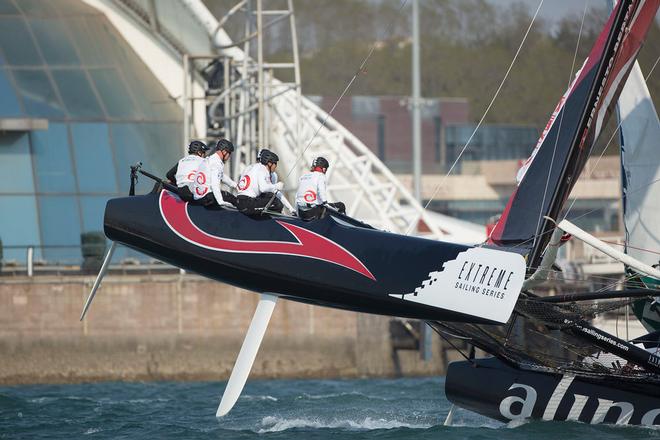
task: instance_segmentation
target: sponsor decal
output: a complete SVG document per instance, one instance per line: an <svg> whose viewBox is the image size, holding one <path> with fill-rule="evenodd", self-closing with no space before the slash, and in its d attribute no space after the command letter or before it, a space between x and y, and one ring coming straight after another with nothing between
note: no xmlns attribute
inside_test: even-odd
<svg viewBox="0 0 660 440"><path fill-rule="evenodd" d="M317 197L316 193L312 190L309 190L304 193L303 198L307 203L312 203L312 202L316 201Z"/></svg>
<svg viewBox="0 0 660 440"><path fill-rule="evenodd" d="M509 318L521 290L525 275L526 265L523 257L519 254L486 248L472 248L459 254L455 260L445 262L441 271L430 272L428 279L412 293L389 295L405 300L476 316L505 324Z"/></svg>
<svg viewBox="0 0 660 440"><path fill-rule="evenodd" d="M206 233L194 224L188 214L187 209L188 204L167 191L162 191L159 200L161 214L166 224L173 232L186 241L200 247L215 251L232 253L288 255L314 259L341 266L356 272L365 277L375 281L376 279L363 263L350 252L338 244L318 234L298 226L280 220L274 221L290 232L295 241L269 241L228 239Z"/></svg>
<svg viewBox="0 0 660 440"><path fill-rule="evenodd" d="M592 424L603 423L608 413L616 414L616 424L621 425L628 424L635 414L636 409L632 403L625 401L615 401L603 398L595 393L591 395L584 395L575 393L565 402L571 405L567 415L561 419L556 417L557 412L575 378L573 374L566 374L558 382L550 397L545 404L542 419L548 421L555 420L580 421L587 421ZM517 395L508 396L501 400L499 407L499 411L502 416L510 420L517 420L530 418L537 403L538 393L535 387L524 383L513 383L508 389L508 391L522 389L524 393L524 397ZM641 415L640 424L648 426L660 425L660 408L652 408ZM588 401L597 401L597 405L587 405Z"/></svg>
<svg viewBox="0 0 660 440"><path fill-rule="evenodd" d="M242 191L246 190L250 185L251 181L250 176L248 175L244 175L243 177L242 175L237 185L237 188Z"/></svg>
<svg viewBox="0 0 660 440"><path fill-rule="evenodd" d="M208 191L208 187L205 187L207 178L203 172L197 172L196 176L195 177L195 181L199 186L195 186L195 192L200 196L204 196Z"/></svg>

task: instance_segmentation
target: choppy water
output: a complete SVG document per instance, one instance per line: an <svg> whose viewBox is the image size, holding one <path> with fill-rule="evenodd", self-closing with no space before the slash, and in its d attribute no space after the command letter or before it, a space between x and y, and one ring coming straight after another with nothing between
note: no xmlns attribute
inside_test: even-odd
<svg viewBox="0 0 660 440"><path fill-rule="evenodd" d="M389 380L360 380L250 381L233 411L223 419L215 419L215 411L225 384L220 382L188 383L105 383L74 385L51 385L0 387L0 438L13 438L168 439L343 439L485 439L496 438L519 439L572 439L599 440L619 438L639 439L660 438L660 430L634 427L592 426L575 423L551 423L535 422L502 424L463 410L457 410L452 427L442 426L451 404L444 397L442 378Z"/></svg>

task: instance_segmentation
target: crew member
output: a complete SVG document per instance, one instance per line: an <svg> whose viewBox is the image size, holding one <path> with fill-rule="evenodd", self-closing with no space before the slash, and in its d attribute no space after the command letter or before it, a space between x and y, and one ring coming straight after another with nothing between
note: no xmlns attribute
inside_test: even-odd
<svg viewBox="0 0 660 440"><path fill-rule="evenodd" d="M321 218L325 215L328 205L345 215L345 206L343 202L329 203L327 199L327 194L326 173L330 163L323 157L317 157L312 161L312 165L310 171L302 175L299 180L299 184L295 199L298 210L299 217L304 220L312 220Z"/></svg>
<svg viewBox="0 0 660 440"><path fill-rule="evenodd" d="M193 201L193 183L197 169L204 160L204 157L209 148L205 143L198 140L193 140L188 147L188 155L179 160L178 163L167 172L166 176L168 180L177 186L179 195L182 199L189 202Z"/></svg>
<svg viewBox="0 0 660 440"><path fill-rule="evenodd" d="M248 214L255 214L257 209L263 209L270 203L269 210L276 212L282 212L284 205L283 201L285 201L292 211L290 204L281 196L276 196L283 188L283 182L273 182L273 176L279 160L278 156L270 150L264 149L258 154L258 162L248 166L242 173L238 183L237 204L239 210Z"/></svg>
<svg viewBox="0 0 660 440"><path fill-rule="evenodd" d="M289 212L292 215L297 215L297 211L293 207L288 200L284 195L282 191L275 192L277 198L281 201L284 206ZM276 184L280 181L277 173L274 169L270 173L270 179L272 184ZM260 156L262 152L268 150L262 149L257 155L257 162L261 161L260 160Z"/></svg>
<svg viewBox="0 0 660 440"><path fill-rule="evenodd" d="M213 151L200 165L194 177L193 190L193 196L195 200L204 205L236 206L236 197L229 192L221 190L221 183L225 184L229 187L233 189L237 187L236 183L230 178L224 174L224 164L228 160L235 149L233 144L227 139L220 139L217 143Z"/></svg>

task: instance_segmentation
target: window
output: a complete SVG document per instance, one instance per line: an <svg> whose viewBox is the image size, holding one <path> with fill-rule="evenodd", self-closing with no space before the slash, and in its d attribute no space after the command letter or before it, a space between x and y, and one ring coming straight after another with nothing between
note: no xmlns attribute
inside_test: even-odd
<svg viewBox="0 0 660 440"><path fill-rule="evenodd" d="M70 115L75 118L82 118L86 119L101 118L104 116L98 101L92 90L91 86L84 71L76 69L74 70L53 70L52 74L59 90L67 110Z"/></svg>
<svg viewBox="0 0 660 440"><path fill-rule="evenodd" d="M51 83L47 76L43 70L13 70L12 72L26 113L31 116L51 118L64 116L63 107L56 95Z"/></svg>
<svg viewBox="0 0 660 440"><path fill-rule="evenodd" d="M103 221L105 208L107 201L112 197L108 196L81 196L80 199L83 225L82 226L82 231L84 232L103 231Z"/></svg>
<svg viewBox="0 0 660 440"><path fill-rule="evenodd" d="M63 21L71 33L83 64L96 66L111 65L116 62L107 41L108 26L107 21L103 17L95 16L77 16L64 19Z"/></svg>
<svg viewBox="0 0 660 440"><path fill-rule="evenodd" d="M71 263L77 263L81 260L80 239L80 216L77 199L73 196L39 196L39 216L43 239L43 256L48 262Z"/></svg>
<svg viewBox="0 0 660 440"><path fill-rule="evenodd" d="M82 193L117 193L118 189L113 158L109 143L109 130L107 124L101 123L75 123L70 125L74 150L74 155L79 188Z"/></svg>
<svg viewBox="0 0 660 440"><path fill-rule="evenodd" d="M109 116L114 118L129 119L134 119L141 116L137 110L137 107L131 97L118 72L115 68L104 68L102 69L94 69L89 71L95 86L99 93Z"/></svg>
<svg viewBox="0 0 660 440"><path fill-rule="evenodd" d="M38 192L43 193L76 193L75 179L72 170L72 163L69 146L68 136L66 125L59 123L50 123L48 131L35 131L30 134L32 141L32 152L34 160L38 186Z"/></svg>
<svg viewBox="0 0 660 440"><path fill-rule="evenodd" d="M38 18L30 18L28 22L34 34L44 56L46 63L56 65L79 65L80 63L73 45L61 20Z"/></svg>
<svg viewBox="0 0 660 440"><path fill-rule="evenodd" d="M364 96L355 96L351 98L351 109L353 118L358 118L363 117L374 118L378 116L381 112L380 107L380 97Z"/></svg>
<svg viewBox="0 0 660 440"><path fill-rule="evenodd" d="M0 238L4 247L4 260L16 260L24 262L26 258L26 249L22 248L18 249L9 249L5 246L27 246L31 245L36 246L40 245L39 230L37 220L36 202L34 196L4 196L0 197L0 212L4 214L0 216Z"/></svg>
<svg viewBox="0 0 660 440"><path fill-rule="evenodd" d="M8 132L0 132L0 174L2 177L2 183L0 186L0 193L34 193L34 186L28 134L24 133ZM7 211L0 211L3 213Z"/></svg>
<svg viewBox="0 0 660 440"><path fill-rule="evenodd" d="M44 64L36 49L35 45L26 25L24 20L18 16L0 16L0 47L6 58L6 62L11 65L39 65Z"/></svg>
<svg viewBox="0 0 660 440"><path fill-rule="evenodd" d="M0 15L3 15L18 14L19 12L13 4L11 0L0 0Z"/></svg>
<svg viewBox="0 0 660 440"><path fill-rule="evenodd" d="M139 161L145 161L146 151L145 143L141 129L141 124L135 123L133 124L111 124L111 138L114 149L120 189L120 193L127 194L129 189L129 167ZM142 193L148 192L150 187L147 183L145 178L141 178L135 192ZM150 169L149 165L145 164L145 169ZM156 149L156 146L151 147Z"/></svg>
<svg viewBox="0 0 660 440"><path fill-rule="evenodd" d="M45 2L42 0L19 0L20 5L19 6L25 15L36 16L57 16L57 10L59 5L55 6L58 2L49 1Z"/></svg>
<svg viewBox="0 0 660 440"><path fill-rule="evenodd" d="M177 123L152 123L150 124L143 124L143 128L148 134L149 141L146 160L152 170L156 174L163 176L180 158L183 153L181 146L183 136L182 125Z"/></svg>
<svg viewBox="0 0 660 440"><path fill-rule="evenodd" d="M2 69L0 69L0 117L13 117L20 116L22 113L14 90L9 81L7 73Z"/></svg>

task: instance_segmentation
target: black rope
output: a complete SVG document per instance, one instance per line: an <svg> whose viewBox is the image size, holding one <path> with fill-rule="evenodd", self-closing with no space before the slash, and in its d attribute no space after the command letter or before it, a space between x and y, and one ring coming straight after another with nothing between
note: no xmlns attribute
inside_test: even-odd
<svg viewBox="0 0 660 440"><path fill-rule="evenodd" d="M429 325L435 332L453 348L472 365L476 367L476 363L474 361L474 355L473 353L474 347L472 344L472 352L471 350L472 358L470 355L466 355L463 351L454 344L445 336L441 330L431 325Z"/></svg>

